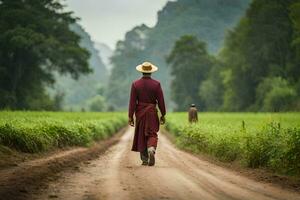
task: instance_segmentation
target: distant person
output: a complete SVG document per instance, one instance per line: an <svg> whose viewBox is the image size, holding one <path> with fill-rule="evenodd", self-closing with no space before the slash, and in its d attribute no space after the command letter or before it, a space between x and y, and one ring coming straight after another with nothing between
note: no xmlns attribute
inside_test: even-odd
<svg viewBox="0 0 300 200"><path fill-rule="evenodd" d="M155 163L155 153L157 145L158 139L157 133L159 130L159 124L165 124L165 116L166 112L163 93L160 82L151 78L151 74L159 69L154 65L149 62L145 62L142 64L137 66L136 70L142 73L144 75L139 79L132 83L131 90L129 106L129 125L134 126L133 114L136 118L135 131L134 138L132 147L132 151L140 152L140 156L142 161L142 165L146 165L153 166ZM161 113L160 122L159 120L156 107L157 103L159 109Z"/></svg>
<svg viewBox="0 0 300 200"><path fill-rule="evenodd" d="M195 105L196 104L191 104L189 110L188 115L188 119L190 123L197 123L198 121L197 109Z"/></svg>

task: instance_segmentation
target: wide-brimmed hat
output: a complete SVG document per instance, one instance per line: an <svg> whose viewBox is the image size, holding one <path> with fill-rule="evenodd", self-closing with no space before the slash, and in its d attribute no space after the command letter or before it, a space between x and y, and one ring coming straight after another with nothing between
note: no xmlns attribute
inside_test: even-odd
<svg viewBox="0 0 300 200"><path fill-rule="evenodd" d="M137 66L136 65L136 70L143 73L152 73L158 70L158 67L149 62L145 62L141 64Z"/></svg>

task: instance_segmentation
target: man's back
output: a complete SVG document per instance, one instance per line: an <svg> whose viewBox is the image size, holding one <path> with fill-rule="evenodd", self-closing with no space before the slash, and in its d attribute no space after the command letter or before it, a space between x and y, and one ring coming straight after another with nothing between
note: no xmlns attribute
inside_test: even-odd
<svg viewBox="0 0 300 200"><path fill-rule="evenodd" d="M163 115L165 114L165 107L162 89L159 81L155 80L150 77L141 77L143 78L137 80L132 83L131 94L129 109L129 113L132 114L134 113L136 106L139 103L145 103L158 104L158 106L160 110Z"/></svg>

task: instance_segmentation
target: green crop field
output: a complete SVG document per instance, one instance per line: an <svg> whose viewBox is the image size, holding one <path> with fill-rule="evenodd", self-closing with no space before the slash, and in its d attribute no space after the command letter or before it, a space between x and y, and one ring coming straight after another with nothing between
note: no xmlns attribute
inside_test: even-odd
<svg viewBox="0 0 300 200"><path fill-rule="evenodd" d="M34 153L48 150L52 148L71 146L87 146L94 141L107 138L126 125L127 119L125 113L90 113L80 112L76 113L56 112L16 112L4 111L0 113L0 144L20 151Z"/></svg>
<svg viewBox="0 0 300 200"><path fill-rule="evenodd" d="M166 129L172 133L175 137L178 145L182 148L189 150L196 153L202 153L211 155L222 161L230 162L237 161L246 166L255 168L260 167L266 168L278 173L293 175L300 175L300 113L283 113L279 114L261 113L199 113L199 123L190 125L187 120L187 113L173 113L168 115Z"/></svg>

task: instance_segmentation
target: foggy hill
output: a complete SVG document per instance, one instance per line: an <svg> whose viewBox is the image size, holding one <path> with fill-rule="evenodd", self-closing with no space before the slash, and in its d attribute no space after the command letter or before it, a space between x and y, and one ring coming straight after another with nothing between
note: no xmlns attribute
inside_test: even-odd
<svg viewBox="0 0 300 200"><path fill-rule="evenodd" d="M64 93L64 97L63 108L66 110L79 110L83 109L88 110L87 101L97 95L97 90L105 85L107 81L108 77L108 73L106 67L101 59L99 55L99 51L95 47L95 45L90 36L80 25L76 24L70 28L82 37L80 45L85 48L90 52L91 56L89 60L89 64L93 71L91 74L85 76L81 76L77 81L68 76L57 76L57 82L55 85L55 89L57 92Z"/></svg>
<svg viewBox="0 0 300 200"><path fill-rule="evenodd" d="M148 60L159 66L159 72L153 76L161 80L165 93L167 104L172 107L169 90L169 84L171 79L169 70L165 61L165 57L169 54L175 42L180 36L188 34L197 36L201 40L205 41L208 46L208 50L212 53L217 53L223 42L226 31L234 26L245 12L249 4L250 0L180 0L173 2L168 2L164 8L158 12L158 19L157 23L153 28L145 27L145 25L135 27L135 28L127 33L124 41L119 42L113 55L113 68L109 83L110 91L107 91L107 97L113 105L119 108L126 108L129 96L119 95L120 94L129 94L130 84L138 75L135 71L135 66L145 60ZM116 80L122 81L122 86L116 84ZM114 100L114 96L119 96L120 98Z"/></svg>
<svg viewBox="0 0 300 200"><path fill-rule="evenodd" d="M98 54L101 59L105 65L107 69L107 71L110 71L112 67L111 63L110 62L110 57L112 56L113 52L113 50L107 45L103 43L97 42L95 42L95 47L98 51Z"/></svg>

